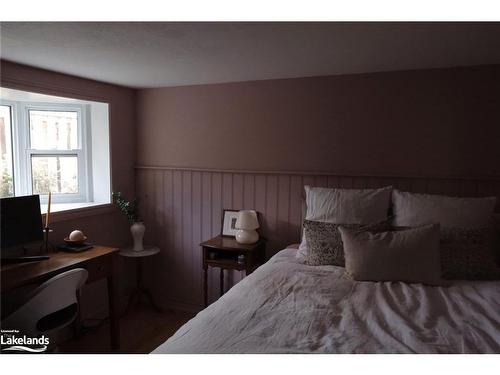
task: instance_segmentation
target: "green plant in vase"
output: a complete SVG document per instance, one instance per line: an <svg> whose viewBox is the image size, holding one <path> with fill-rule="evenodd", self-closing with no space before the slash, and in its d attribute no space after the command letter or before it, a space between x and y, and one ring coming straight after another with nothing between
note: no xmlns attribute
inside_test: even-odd
<svg viewBox="0 0 500 375"><path fill-rule="evenodd" d="M134 243L133 248L134 251L140 251L144 250L143 240L145 231L145 227L144 223L140 219L138 211L138 201L136 198L131 202L127 200L122 196L121 192L113 192L112 195L113 201L124 215L126 216L131 224L130 230L133 238Z"/></svg>

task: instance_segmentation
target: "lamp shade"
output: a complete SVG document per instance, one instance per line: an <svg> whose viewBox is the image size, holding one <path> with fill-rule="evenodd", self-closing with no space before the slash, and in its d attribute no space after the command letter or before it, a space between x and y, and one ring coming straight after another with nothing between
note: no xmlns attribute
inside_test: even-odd
<svg viewBox="0 0 500 375"><path fill-rule="evenodd" d="M237 229L252 230L259 228L259 225L256 211L252 210L241 210L238 214L237 220L235 226Z"/></svg>

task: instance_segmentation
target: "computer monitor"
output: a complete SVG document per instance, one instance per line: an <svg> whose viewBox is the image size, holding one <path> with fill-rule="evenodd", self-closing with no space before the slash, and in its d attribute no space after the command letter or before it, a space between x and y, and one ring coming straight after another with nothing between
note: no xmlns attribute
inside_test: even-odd
<svg viewBox="0 0 500 375"><path fill-rule="evenodd" d="M25 245L31 243L43 241L43 230L39 195L32 195L30 196L25 196L0 199L1 235L0 241L2 253L7 249L17 249L21 248Z"/></svg>

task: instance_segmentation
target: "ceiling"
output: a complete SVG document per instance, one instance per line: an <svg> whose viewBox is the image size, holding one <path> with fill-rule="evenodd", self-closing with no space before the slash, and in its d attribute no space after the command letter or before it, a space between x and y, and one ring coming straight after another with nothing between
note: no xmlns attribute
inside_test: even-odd
<svg viewBox="0 0 500 375"><path fill-rule="evenodd" d="M27 22L14 23L4 22L0 24L1 55L3 59L106 82L138 88L186 85L283 78L461 66L500 63L500 23L302 23L298 22L276 23L176 23L172 22L146 23L51 22L47 23Z"/></svg>

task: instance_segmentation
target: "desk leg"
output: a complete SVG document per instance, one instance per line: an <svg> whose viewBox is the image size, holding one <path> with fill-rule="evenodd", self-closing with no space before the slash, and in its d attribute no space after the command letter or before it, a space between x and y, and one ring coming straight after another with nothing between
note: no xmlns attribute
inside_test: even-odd
<svg viewBox="0 0 500 375"><path fill-rule="evenodd" d="M119 320L117 304L118 301L114 285L113 276L109 275L107 278L108 294L109 311L110 319L110 326L111 348L115 350L119 349L120 345L120 335Z"/></svg>
<svg viewBox="0 0 500 375"><path fill-rule="evenodd" d="M209 306L208 305L208 267L206 266L203 267L204 275L204 285L203 283L204 303L205 307Z"/></svg>
<svg viewBox="0 0 500 375"><path fill-rule="evenodd" d="M220 268L220 295L221 297L224 293L224 272L223 268Z"/></svg>

